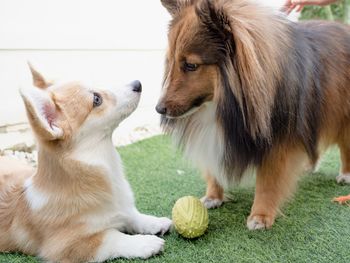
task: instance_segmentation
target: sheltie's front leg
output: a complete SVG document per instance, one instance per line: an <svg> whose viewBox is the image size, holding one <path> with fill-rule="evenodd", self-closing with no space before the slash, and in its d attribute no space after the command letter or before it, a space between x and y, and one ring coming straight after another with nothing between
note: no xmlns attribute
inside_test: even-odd
<svg viewBox="0 0 350 263"><path fill-rule="evenodd" d="M343 135L338 142L339 148L340 148L341 162L341 170L339 176L337 176L337 182L339 183L343 183L350 184L350 126L346 129L344 129Z"/></svg>
<svg viewBox="0 0 350 263"><path fill-rule="evenodd" d="M263 229L270 228L273 224L283 202L291 196L294 191L298 175L302 172L305 164L306 154L300 149L292 149L280 146L278 149L273 149L257 170L255 196L254 203L247 221L247 227L251 230Z"/></svg>
<svg viewBox="0 0 350 263"><path fill-rule="evenodd" d="M205 196L201 198L201 200L205 207L209 209L213 208L217 208L221 206L223 202L224 198L224 191L223 187L219 184L215 177L214 177L208 173L205 173L205 178L207 182L207 187L206 194Z"/></svg>

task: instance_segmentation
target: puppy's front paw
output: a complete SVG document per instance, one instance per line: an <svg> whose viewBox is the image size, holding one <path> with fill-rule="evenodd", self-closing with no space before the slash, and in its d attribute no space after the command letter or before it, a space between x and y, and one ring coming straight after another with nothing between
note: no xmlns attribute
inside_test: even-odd
<svg viewBox="0 0 350 263"><path fill-rule="evenodd" d="M346 173L348 174L340 174L340 175L336 177L337 183L341 184L342 183L346 184L350 184L350 173Z"/></svg>
<svg viewBox="0 0 350 263"><path fill-rule="evenodd" d="M137 235L133 236L133 242L129 244L131 245L130 250L130 254L127 258L141 258L146 259L159 253L163 251L165 241L162 239L156 236L152 235Z"/></svg>
<svg viewBox="0 0 350 263"><path fill-rule="evenodd" d="M146 234L156 234L163 235L169 231L172 225L172 221L169 218L163 217L160 218L152 216L145 216L140 223L142 224L141 231L141 233Z"/></svg>
<svg viewBox="0 0 350 263"><path fill-rule="evenodd" d="M255 230L266 229L271 228L274 222L274 217L270 216L262 215L250 215L247 220L247 226L249 230Z"/></svg>
<svg viewBox="0 0 350 263"><path fill-rule="evenodd" d="M212 199L206 196L205 196L201 198L201 201L206 208L208 209L212 209L220 207L223 203L223 200L219 199Z"/></svg>

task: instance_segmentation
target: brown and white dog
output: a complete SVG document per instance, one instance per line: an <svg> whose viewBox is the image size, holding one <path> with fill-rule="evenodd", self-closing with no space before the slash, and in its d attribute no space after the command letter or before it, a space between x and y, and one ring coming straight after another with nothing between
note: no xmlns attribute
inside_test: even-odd
<svg viewBox="0 0 350 263"><path fill-rule="evenodd" d="M171 133L174 140L184 151L185 155L201 169L208 183L206 196L202 200L208 208L222 205L224 194L224 188L239 180L247 169L255 168L257 173L255 198L247 224L249 230L272 227L281 206L293 193L298 175L308 163L315 164L320 154L330 145L337 144L341 150L342 168L337 182L350 183L350 27L339 23L318 21L301 23L290 22L285 17L257 4L244 0L161 0L173 18L168 32L169 46L166 59L166 69L162 94L156 109L162 116L162 124L166 132Z"/></svg>
<svg viewBox="0 0 350 263"><path fill-rule="evenodd" d="M124 176L120 157L113 146L111 138L113 131L119 123L134 111L138 104L141 92L141 83L137 81L123 88L113 91L93 89L77 82L49 85L39 73L32 69L35 87L22 89L21 94L24 101L30 123L38 142L38 166L36 170L10 159L0 158L0 252L15 251L38 256L50 262L101 262L115 257L132 258L147 258L162 251L165 241L155 235L167 232L171 225L171 220L142 214L136 209L132 191Z"/></svg>

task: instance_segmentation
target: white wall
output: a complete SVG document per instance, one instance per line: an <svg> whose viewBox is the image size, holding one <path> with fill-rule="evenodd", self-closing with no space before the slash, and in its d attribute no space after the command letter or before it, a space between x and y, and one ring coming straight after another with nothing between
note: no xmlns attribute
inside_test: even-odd
<svg viewBox="0 0 350 263"><path fill-rule="evenodd" d="M0 126L5 124L21 122L26 120L22 103L18 91L19 86L28 85L31 80L26 61L30 61L49 78L61 80L68 79L81 80L107 86L120 85L127 83L135 79L139 79L143 82L145 91L138 111L143 113L140 123L158 123L158 117L154 110L161 84L163 65L164 50L166 46L166 33L169 16L158 0L20 0L0 0L0 90L6 97L0 104Z"/></svg>
<svg viewBox="0 0 350 263"><path fill-rule="evenodd" d="M120 85L135 79L140 79L144 85L144 92L140 107L134 118L134 123L158 123L158 117L154 110L160 88L163 70L163 64L164 50L166 46L167 25L170 17L158 0L0 0L0 89L2 96L2 100L0 104L0 125L19 122L26 120L23 107L18 92L18 87L29 84L30 76L26 64L27 59L36 65L48 78L61 79L75 79L107 85ZM263 2L269 5L278 6L285 0L271 0Z"/></svg>
<svg viewBox="0 0 350 263"><path fill-rule="evenodd" d="M0 0L0 49L164 49L166 44L166 29L169 16L158 0ZM261 3L275 7L281 6L285 0L267 0L263 1L255 0Z"/></svg>
<svg viewBox="0 0 350 263"><path fill-rule="evenodd" d="M117 49L164 49L166 41L166 29L169 16L161 5L159 0L0 0L0 7L0 49Z"/></svg>

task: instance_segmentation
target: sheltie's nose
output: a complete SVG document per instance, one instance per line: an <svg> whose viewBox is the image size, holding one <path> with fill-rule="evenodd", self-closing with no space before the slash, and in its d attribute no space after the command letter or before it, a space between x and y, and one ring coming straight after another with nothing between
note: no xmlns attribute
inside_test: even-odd
<svg viewBox="0 0 350 263"><path fill-rule="evenodd" d="M141 93L142 91L142 85L140 81L138 80L133 81L131 84L130 84L132 88L133 91L136 92Z"/></svg>
<svg viewBox="0 0 350 263"><path fill-rule="evenodd" d="M161 103L156 106L156 111L160 114L165 115L167 111L166 106L165 108L164 104Z"/></svg>

